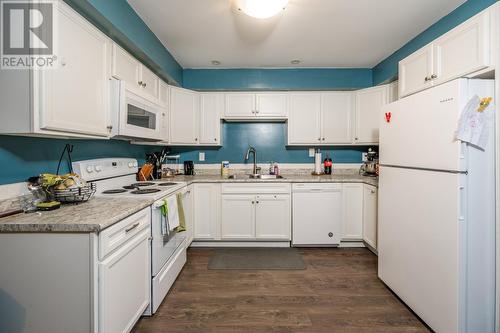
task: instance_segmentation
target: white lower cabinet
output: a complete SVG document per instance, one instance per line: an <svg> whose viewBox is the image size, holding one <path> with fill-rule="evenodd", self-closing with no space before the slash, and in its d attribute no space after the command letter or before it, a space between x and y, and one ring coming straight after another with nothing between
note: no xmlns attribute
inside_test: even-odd
<svg viewBox="0 0 500 333"><path fill-rule="evenodd" d="M347 183L343 185L342 193L343 201L343 224L342 241L358 241L362 240L363 236L363 184L359 183Z"/></svg>
<svg viewBox="0 0 500 333"><path fill-rule="evenodd" d="M193 184L194 194L193 202L194 228L194 240L220 240L220 184L209 183Z"/></svg>
<svg viewBox="0 0 500 333"><path fill-rule="evenodd" d="M222 195L221 206L221 238L226 240L253 239L255 238L255 207L256 199L254 195L247 195L231 194L229 195Z"/></svg>
<svg viewBox="0 0 500 333"><path fill-rule="evenodd" d="M221 215L221 238L224 240L232 240L289 241L291 236L291 217L290 188L290 184L224 184L222 188Z"/></svg>
<svg viewBox="0 0 500 333"><path fill-rule="evenodd" d="M377 248L377 188L374 186L364 184L363 189L363 240L371 247L376 250Z"/></svg>
<svg viewBox="0 0 500 333"><path fill-rule="evenodd" d="M183 193L183 206L185 218L186 226L186 236L187 234L186 244L187 248L192 242L194 237L194 194L193 185L189 185Z"/></svg>

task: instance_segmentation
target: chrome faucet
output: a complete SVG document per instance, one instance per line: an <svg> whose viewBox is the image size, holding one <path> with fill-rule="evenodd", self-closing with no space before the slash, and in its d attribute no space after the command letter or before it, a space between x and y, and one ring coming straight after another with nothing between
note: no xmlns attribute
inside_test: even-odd
<svg viewBox="0 0 500 333"><path fill-rule="evenodd" d="M253 169L252 173L253 175L257 175L257 171L256 156L257 155L256 150L255 148L250 146L247 151L245 157L245 161L248 161L250 153L253 153Z"/></svg>

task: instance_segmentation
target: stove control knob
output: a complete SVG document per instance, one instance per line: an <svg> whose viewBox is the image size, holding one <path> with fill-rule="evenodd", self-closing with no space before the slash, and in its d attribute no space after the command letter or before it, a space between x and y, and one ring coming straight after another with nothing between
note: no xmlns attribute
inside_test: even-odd
<svg viewBox="0 0 500 333"><path fill-rule="evenodd" d="M134 164L133 162L129 162L128 165L129 168L133 168Z"/></svg>
<svg viewBox="0 0 500 333"><path fill-rule="evenodd" d="M102 167L100 165L96 165L95 167L95 171L97 172L101 172L102 171Z"/></svg>
<svg viewBox="0 0 500 333"><path fill-rule="evenodd" d="M93 167L89 165L89 166L86 167L86 171L89 173L92 173L93 171Z"/></svg>
<svg viewBox="0 0 500 333"><path fill-rule="evenodd" d="M138 167L138 162L137 161L133 163L133 167Z"/></svg>

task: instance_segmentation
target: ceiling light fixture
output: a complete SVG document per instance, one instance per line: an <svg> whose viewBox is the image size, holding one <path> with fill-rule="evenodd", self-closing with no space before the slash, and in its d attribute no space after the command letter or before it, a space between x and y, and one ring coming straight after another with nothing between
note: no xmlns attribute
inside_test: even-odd
<svg viewBox="0 0 500 333"><path fill-rule="evenodd" d="M290 62L290 63L294 65L297 65L301 63L301 61L297 59L295 59Z"/></svg>
<svg viewBox="0 0 500 333"><path fill-rule="evenodd" d="M289 0L235 0L236 8L249 16L256 18L263 19L269 18L276 15L285 9L287 4Z"/></svg>
<svg viewBox="0 0 500 333"><path fill-rule="evenodd" d="M217 65L221 65L221 62L217 60L213 60L211 61L212 65L219 66Z"/></svg>

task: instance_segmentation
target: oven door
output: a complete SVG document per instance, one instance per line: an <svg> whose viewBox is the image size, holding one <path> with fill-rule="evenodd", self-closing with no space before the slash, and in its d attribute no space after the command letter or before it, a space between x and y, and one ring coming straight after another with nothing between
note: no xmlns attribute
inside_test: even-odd
<svg viewBox="0 0 500 333"><path fill-rule="evenodd" d="M118 136L125 137L136 138L155 141L162 140L163 138L162 128L163 120L166 114L165 110L159 105L152 102L127 89L124 82L118 81L115 91L117 102L113 112L115 112L118 119L118 131L113 133Z"/></svg>
<svg viewBox="0 0 500 333"><path fill-rule="evenodd" d="M152 223L151 227L152 237L152 277L156 276L161 269L183 243L186 238L185 232L176 233L175 230L168 235L163 235L161 226L163 217L160 208L160 204L153 204L152 209Z"/></svg>

